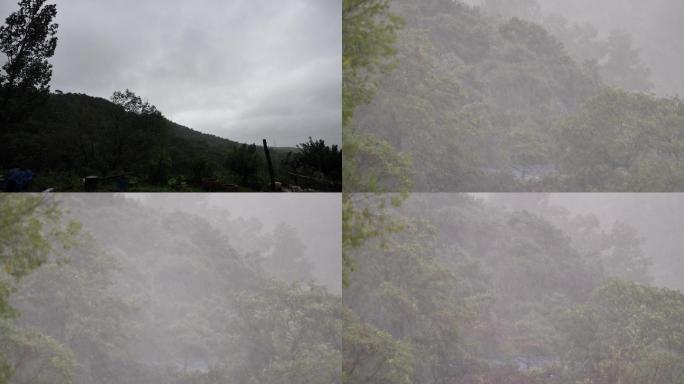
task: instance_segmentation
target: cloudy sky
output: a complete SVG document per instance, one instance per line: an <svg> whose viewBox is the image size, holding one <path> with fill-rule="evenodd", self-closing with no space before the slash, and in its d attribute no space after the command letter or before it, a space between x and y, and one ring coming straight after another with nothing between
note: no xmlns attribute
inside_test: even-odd
<svg viewBox="0 0 684 384"><path fill-rule="evenodd" d="M341 142L341 0L62 0L47 0L58 6L59 42L55 56L52 89L87 94L107 98L116 90L129 88L158 107L169 119L200 131L243 142L260 142L264 137L277 146L291 146L304 141L310 136L334 143ZM17 8L17 0L0 2L0 14L4 18Z"/></svg>

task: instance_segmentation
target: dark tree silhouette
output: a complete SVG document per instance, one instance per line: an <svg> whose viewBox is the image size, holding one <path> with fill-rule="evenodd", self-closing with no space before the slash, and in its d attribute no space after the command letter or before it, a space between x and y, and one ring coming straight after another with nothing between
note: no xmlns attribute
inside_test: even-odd
<svg viewBox="0 0 684 384"><path fill-rule="evenodd" d="M227 161L228 168L240 177L241 182L246 185L255 177L259 169L261 161L257 153L256 145L254 144L249 145L243 144L234 147L233 152L229 154Z"/></svg>
<svg viewBox="0 0 684 384"><path fill-rule="evenodd" d="M161 112L153 105L148 102L143 100L133 92L127 89L124 92L118 91L114 92L111 98L112 102L122 107L127 112L131 112L140 115L150 115L161 116Z"/></svg>
<svg viewBox="0 0 684 384"><path fill-rule="evenodd" d="M18 4L20 8L7 18L4 26L0 27L0 49L7 57L7 62L3 65L0 74L0 86L2 90L0 116L3 121L16 116L20 111L25 113L28 108L49 94L49 84L52 74L52 66L47 60L54 55L57 43L56 33L58 25L52 22L57 13L56 4L45 5L45 0L21 0Z"/></svg>
<svg viewBox="0 0 684 384"><path fill-rule="evenodd" d="M342 154L337 145L327 146L322 138L314 141L310 136L308 142L302 143L296 146L300 151L298 158L300 165L314 171L322 173L325 176L333 180L341 180L342 160Z"/></svg>

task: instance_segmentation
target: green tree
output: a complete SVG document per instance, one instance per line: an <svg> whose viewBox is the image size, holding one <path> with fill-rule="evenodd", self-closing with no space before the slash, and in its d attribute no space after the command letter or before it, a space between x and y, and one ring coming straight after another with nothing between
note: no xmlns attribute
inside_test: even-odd
<svg viewBox="0 0 684 384"><path fill-rule="evenodd" d="M682 156L684 148L684 105L678 98L664 99L645 94L636 94L609 89L588 100L578 113L562 121L556 131L556 161L559 170L566 179L565 189L588 191L667 191L680 190L684 182L684 160Z"/></svg>
<svg viewBox="0 0 684 384"><path fill-rule="evenodd" d="M396 190L408 191L410 183L409 161L407 157L397 154L390 144L373 136L358 130L352 121L356 109L371 100L382 77L394 67L395 44L397 37L397 32L404 22L389 11L390 4L389 0L343 0L343 55L342 59L343 77L343 146L344 150L343 187L343 284L347 285L349 273L354 269L354 263L350 255L350 251L361 244L366 239L380 234L386 217L382 212L387 199L397 204L400 199L396 197L378 197L376 202L370 203L375 198L362 196L351 196L357 192L382 192L380 181L393 179Z"/></svg>
<svg viewBox="0 0 684 384"><path fill-rule="evenodd" d="M4 384L15 383L56 384L74 384L74 368L76 364L73 354L69 349L52 338L36 331L26 330L15 326L5 320L0 319L0 383Z"/></svg>
<svg viewBox="0 0 684 384"><path fill-rule="evenodd" d="M633 283L615 281L606 284L595 291L588 303L569 310L559 319L558 326L563 338L560 350L570 378L575 382L590 382L599 384L618 383L636 384L641 383L680 383L684 378L684 326L681 320L684 316L684 296L680 292L640 285Z"/></svg>
<svg viewBox="0 0 684 384"><path fill-rule="evenodd" d="M0 113L1 120L17 119L22 117L48 94L52 71L52 66L47 60L54 55L57 43L56 33L58 25L52 22L57 13L56 4L45 5L46 0L21 0L18 4L20 9L11 14L6 20L4 26L0 27L0 50L8 57L0 73L0 87L2 94Z"/></svg>
<svg viewBox="0 0 684 384"><path fill-rule="evenodd" d="M406 343L396 340L389 334L368 324L361 322L357 315L346 309L344 319L344 350L342 382L346 384L366 383L371 382L381 384L409 384L413 375L413 357L410 346Z"/></svg>
<svg viewBox="0 0 684 384"><path fill-rule="evenodd" d="M389 12L390 0L343 0L343 56L342 60L343 76L343 126L347 125L352 117L356 108L370 101L374 95L379 79L378 75L387 72L394 65L392 59L395 53L394 43L397 37L396 33L402 24L401 19Z"/></svg>
<svg viewBox="0 0 684 384"><path fill-rule="evenodd" d="M291 383L340 383L340 363L342 343L341 335L342 329L341 307L339 298L327 293L325 289L311 284L289 284L274 282L254 292L245 292L238 297L237 310L237 321L234 330L239 340L239 349L244 352L244 358L231 377L242 383L261 383L268 384Z"/></svg>
<svg viewBox="0 0 684 384"><path fill-rule="evenodd" d="M69 252L67 262L50 261L30 275L23 279L16 292L14 300L21 315L15 323L23 328L38 329L53 339L63 349L69 351L78 363L73 372L77 382L104 383L107 377L113 377L117 375L114 369L103 361L120 363L123 359L125 342L127 337L125 329L133 326L130 315L134 313L133 306L111 289L119 267L114 258L100 250L94 239L89 236L84 236L80 244Z"/></svg>
<svg viewBox="0 0 684 384"><path fill-rule="evenodd" d="M397 34L403 23L401 19L389 11L390 5L389 0L344 0L343 5L343 55L342 59L343 79L343 97L342 104L344 163L343 172L344 190L350 192L371 192L379 190L382 181L391 180L388 190L401 190L408 189L410 173L408 169L408 160L405 156L399 155L391 145L366 132L358 130L352 121L357 108L371 101L383 76L395 67L394 57Z"/></svg>
<svg viewBox="0 0 684 384"><path fill-rule="evenodd" d="M0 267L0 334L0 383L7 383L13 376L22 377L26 380L31 377L34 382L44 382L52 375L62 377L61 382L71 382L70 353L50 338L39 333L23 330L15 325L11 320L20 314L9 304L10 296L15 293L20 280L45 263L52 257L56 257L77 244L80 225L72 221L63 221L60 206L47 195L5 195L0 196ZM37 368L42 364L46 364L62 373L48 373Z"/></svg>
<svg viewBox="0 0 684 384"><path fill-rule="evenodd" d="M74 247L76 236L80 230L80 225L75 221L64 222L58 204L47 195L26 195L22 196L5 194L0 197L0 264L4 273L17 281L26 276L47 261L50 255ZM13 315L8 303L8 294L12 291L10 282L0 280L0 292L6 293L0 296L0 318L6 318Z"/></svg>
<svg viewBox="0 0 684 384"><path fill-rule="evenodd" d="M364 335L347 335L347 332L367 332L369 340L359 340L344 350L345 370L360 369L354 376L361 381L366 375L372 375L374 367L388 374L396 369L395 362L407 367L395 374L409 375L409 382L420 383L444 383L464 377L470 359L464 350L466 346L464 329L467 323L474 319L478 302L459 280L459 276L438 258L431 245L434 239L427 223L420 220L406 219L407 223L401 232L386 234L383 238L366 242L352 254L359 267L350 277L349 284L343 295L344 303L359 319L360 325L350 325L344 335L353 340ZM371 342L385 345L382 349L366 349L363 344ZM402 360L391 360L393 353L399 353ZM348 362L369 362L358 367ZM349 370L344 375L353 375ZM403 350L402 345L410 349Z"/></svg>

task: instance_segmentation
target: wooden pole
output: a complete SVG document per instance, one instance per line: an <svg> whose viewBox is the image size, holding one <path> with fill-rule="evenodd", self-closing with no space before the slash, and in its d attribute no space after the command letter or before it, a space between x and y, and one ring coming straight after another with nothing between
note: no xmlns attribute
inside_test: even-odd
<svg viewBox="0 0 684 384"><path fill-rule="evenodd" d="M269 150L268 148L266 139L263 139L263 145L264 149L270 177L271 186L271 190L274 191L276 189L274 172L272 163Z"/></svg>

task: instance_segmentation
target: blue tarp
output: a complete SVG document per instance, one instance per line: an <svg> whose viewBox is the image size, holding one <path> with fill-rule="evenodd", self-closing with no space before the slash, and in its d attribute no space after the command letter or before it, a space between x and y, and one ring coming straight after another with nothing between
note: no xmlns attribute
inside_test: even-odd
<svg viewBox="0 0 684 384"><path fill-rule="evenodd" d="M24 191L32 181L34 177L34 173L30 170L24 170L15 168L8 171L6 175L6 181L5 190L9 192Z"/></svg>

